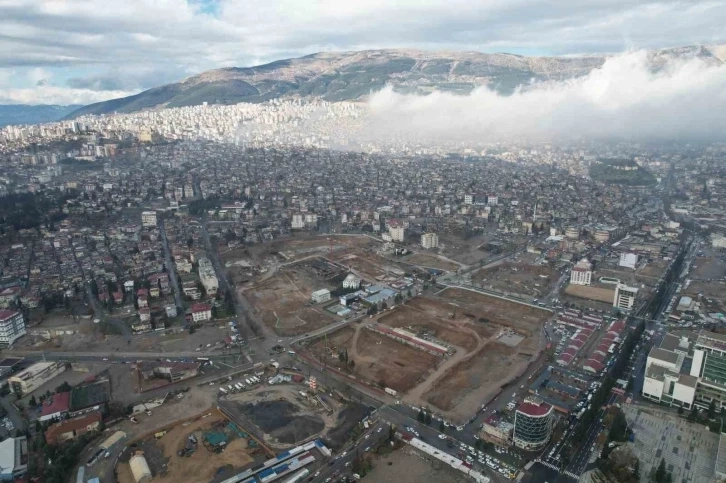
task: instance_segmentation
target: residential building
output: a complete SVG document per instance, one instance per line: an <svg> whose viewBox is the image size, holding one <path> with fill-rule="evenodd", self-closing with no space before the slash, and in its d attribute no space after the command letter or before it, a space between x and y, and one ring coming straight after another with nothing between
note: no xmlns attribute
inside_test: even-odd
<svg viewBox="0 0 726 483"><path fill-rule="evenodd" d="M620 256L619 266L628 268L635 269L638 261L638 255L633 253L622 253Z"/></svg>
<svg viewBox="0 0 726 483"><path fill-rule="evenodd" d="M627 311L631 310L634 306L638 291L638 288L628 286L624 284L617 284L615 292L613 306L619 309Z"/></svg>
<svg viewBox="0 0 726 483"><path fill-rule="evenodd" d="M325 302L331 299L330 291L327 289L321 289L313 292L311 298L312 302L317 304Z"/></svg>
<svg viewBox="0 0 726 483"><path fill-rule="evenodd" d="M145 211L141 213L142 221L142 226L147 227L153 227L157 226L157 215L156 211Z"/></svg>
<svg viewBox="0 0 726 483"><path fill-rule="evenodd" d="M23 477L27 473L28 463L28 455L27 438L24 436L16 438L9 438L0 442L0 481L9 481L11 482Z"/></svg>
<svg viewBox="0 0 726 483"><path fill-rule="evenodd" d="M526 399L517 409L515 415L514 432L513 436L514 444L518 447L529 451L539 449L545 446L549 440L551 435L553 423L553 406L536 397L531 397Z"/></svg>
<svg viewBox="0 0 726 483"><path fill-rule="evenodd" d="M695 404L707 408L712 400L716 401L717 407L726 408L726 335L701 330L694 345L693 360L691 365L690 374L699 378L695 398Z"/></svg>
<svg viewBox="0 0 726 483"><path fill-rule="evenodd" d="M0 310L0 346L5 347L11 346L19 338L26 334L26 329L24 319L23 312L7 310Z"/></svg>
<svg viewBox="0 0 726 483"><path fill-rule="evenodd" d="M191 309L192 319L195 322L201 322L211 320L212 316L211 309L211 305L201 303L192 305Z"/></svg>
<svg viewBox="0 0 726 483"><path fill-rule="evenodd" d="M16 374L8 378L8 381L11 391L22 397L31 393L36 389L57 376L67 369L66 363L61 361L53 361L51 362L39 362Z"/></svg>
<svg viewBox="0 0 726 483"><path fill-rule="evenodd" d="M438 235L435 233L426 233L421 236L421 244L423 248L428 249L437 248L439 243L438 239Z"/></svg>
<svg viewBox="0 0 726 483"><path fill-rule="evenodd" d="M511 442L514 426L511 422L504 420L500 415L492 414L482 423L482 437L495 443L496 444L507 446L511 445Z"/></svg>
<svg viewBox="0 0 726 483"><path fill-rule="evenodd" d="M205 257L200 257L198 267L199 277L207 295L213 295L217 293L218 289L218 281L216 273L210 260Z"/></svg>
<svg viewBox="0 0 726 483"><path fill-rule="evenodd" d="M574 285L590 285L592 278L592 265L585 257L572 268L570 278L570 283Z"/></svg>
<svg viewBox="0 0 726 483"><path fill-rule="evenodd" d="M301 229L305 228L305 218L303 214L299 214L297 213L292 215L292 221L291 225L292 229Z"/></svg>
<svg viewBox="0 0 726 483"><path fill-rule="evenodd" d="M75 418L66 420L49 426L45 433L46 442L50 445L55 445L67 441L75 439L87 433L99 430L102 422L102 415L99 411L94 411Z"/></svg>
<svg viewBox="0 0 726 483"><path fill-rule="evenodd" d="M388 230L392 241L397 242L404 242L405 230L404 225L398 220L390 220L388 223Z"/></svg>

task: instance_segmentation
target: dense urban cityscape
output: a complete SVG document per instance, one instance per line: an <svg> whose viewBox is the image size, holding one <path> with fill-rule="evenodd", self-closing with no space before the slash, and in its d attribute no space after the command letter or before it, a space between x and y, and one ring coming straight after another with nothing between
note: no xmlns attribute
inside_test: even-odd
<svg viewBox="0 0 726 483"><path fill-rule="evenodd" d="M429 146L388 142L350 145L366 106L347 103L276 101L256 105L200 106L7 127L1 131L2 257L0 343L4 345L3 471L49 481L150 481L385 481L400 473L421 471L443 481L639 481L713 481L726 475L721 429L726 396L724 315L726 272L724 144L652 145L622 142ZM399 453L393 467L382 462Z"/></svg>

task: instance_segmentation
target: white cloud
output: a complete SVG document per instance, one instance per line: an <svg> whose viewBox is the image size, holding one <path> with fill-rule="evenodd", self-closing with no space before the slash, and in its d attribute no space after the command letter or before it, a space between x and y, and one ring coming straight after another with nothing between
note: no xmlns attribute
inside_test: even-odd
<svg viewBox="0 0 726 483"><path fill-rule="evenodd" d="M31 88L5 88L0 91L0 104L58 104L62 105L81 104L86 104L103 101L112 98L123 97L133 94L133 92L123 91L96 91L88 89L76 89L45 85L42 85Z"/></svg>
<svg viewBox="0 0 726 483"><path fill-rule="evenodd" d="M388 88L373 95L369 101L370 117L362 136L379 138L392 137L432 143L473 139L489 142L508 140L538 140L615 137L678 140L721 136L726 129L726 65L709 65L698 59L668 61L657 73L649 68L646 53L642 51L614 57L585 77L564 82L544 82L520 90L509 96L503 96L485 88L477 89L467 96L439 93L423 96L397 94Z"/></svg>

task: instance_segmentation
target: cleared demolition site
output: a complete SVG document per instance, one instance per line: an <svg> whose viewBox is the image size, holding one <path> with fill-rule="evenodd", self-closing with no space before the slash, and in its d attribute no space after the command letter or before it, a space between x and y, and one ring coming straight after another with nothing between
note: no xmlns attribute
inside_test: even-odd
<svg viewBox="0 0 726 483"><path fill-rule="evenodd" d="M119 483L135 483L143 474L148 474L153 482L166 483L219 481L236 473L242 469L264 461L271 454L256 439L226 418L218 410L210 410L195 418L149 434L130 444L120 457L116 468Z"/></svg>
<svg viewBox="0 0 726 483"><path fill-rule="evenodd" d="M469 418L479 407L497 394L504 385L525 371L528 364L536 358L544 347L541 326L553 314L546 310L458 288L448 288L434 296L417 296L391 310L311 341L304 350L321 364L383 389L412 405L433 407L452 420L462 421Z"/></svg>
<svg viewBox="0 0 726 483"><path fill-rule="evenodd" d="M480 269L473 273L471 279L473 285L483 288L527 297L539 297L547 295L554 287L560 274L553 268L547 265L537 265L524 262L511 262L507 261L488 268Z"/></svg>
<svg viewBox="0 0 726 483"><path fill-rule="evenodd" d="M253 435L275 450L285 449L313 438L321 438L334 448L342 447L350 437L350 431L371 411L367 406L344 400L335 393L333 397L321 391L316 392L303 385L280 384L241 393L228 395L220 399L219 404L220 410L232 420L253 433Z"/></svg>

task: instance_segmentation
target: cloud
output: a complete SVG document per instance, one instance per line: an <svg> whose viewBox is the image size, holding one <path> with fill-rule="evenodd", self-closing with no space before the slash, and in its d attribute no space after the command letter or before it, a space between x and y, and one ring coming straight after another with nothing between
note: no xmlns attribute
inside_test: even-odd
<svg viewBox="0 0 726 483"><path fill-rule="evenodd" d="M648 48L699 43L719 43L726 38L723 16L726 0L689 1L677 0L647 0L636 2L625 0L558 1L534 0L402 0L395 2L376 0L302 2L290 0L126 0L109 5L108 0L0 0L0 68L29 68L36 67L66 69L68 75L56 75L49 83L69 89L106 90L116 88L139 90L170 81L163 72L194 73L211 68L248 65L327 50L357 50L365 48L410 48L491 51L561 55L585 52L618 52L628 48ZM153 73L137 82L114 82L107 74L115 69L131 77L134 71L147 70Z"/></svg>
<svg viewBox="0 0 726 483"><path fill-rule="evenodd" d="M96 91L88 89L74 89L40 84L32 88L5 88L0 91L0 104L57 104L61 105L82 104L86 104L103 101L110 98L123 97L133 94L132 92L124 91Z"/></svg>
<svg viewBox="0 0 726 483"><path fill-rule="evenodd" d="M371 96L368 104L370 113L360 136L366 139L404 139L425 144L478 140L485 142L516 140L546 141L555 139L608 138L684 140L718 138L726 129L726 64L714 65L697 58L686 60L668 59L655 70L646 52L640 51L612 57L600 68L583 77L566 81L538 83L519 90L509 96L504 96L486 88L478 88L465 97L441 92L423 96L398 94L389 87Z"/></svg>

